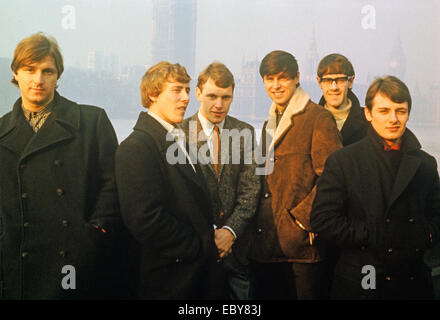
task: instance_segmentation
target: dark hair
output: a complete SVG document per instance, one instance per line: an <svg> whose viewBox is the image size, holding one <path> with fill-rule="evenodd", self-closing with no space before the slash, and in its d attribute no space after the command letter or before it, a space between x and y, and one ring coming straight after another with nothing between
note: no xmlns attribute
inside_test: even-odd
<svg viewBox="0 0 440 320"><path fill-rule="evenodd" d="M200 74L198 78L197 87L201 90L203 90L203 85L207 82L210 77L217 86L221 88L227 88L231 85L234 90L235 84L233 75L229 69L222 63L218 62L213 62L204 69Z"/></svg>
<svg viewBox="0 0 440 320"><path fill-rule="evenodd" d="M277 74L283 72L289 75L293 79L297 78L298 69L298 65L297 61L293 55L287 52L279 50L275 50L266 55L261 62L259 71L262 78L264 79L264 76Z"/></svg>
<svg viewBox="0 0 440 320"><path fill-rule="evenodd" d="M23 39L18 44L14 52L14 56L11 65L11 70L15 73L24 65L34 63L40 61L50 55L54 60L57 71L57 78L59 79L64 70L63 59L60 49L56 40L52 37L40 32ZM18 87L18 83L13 76L10 82Z"/></svg>
<svg viewBox="0 0 440 320"><path fill-rule="evenodd" d="M387 97L392 101L396 103L401 103L408 102L408 112L412 111L411 110L411 105L412 101L408 87L401 80L394 76L388 75L383 78L377 77L373 82L368 89L365 100L365 104L369 111L372 112L372 106L373 100L378 93L380 93Z"/></svg>
<svg viewBox="0 0 440 320"><path fill-rule="evenodd" d="M344 74L350 77L355 75L354 69L350 61L344 56L340 54L334 53L326 56L321 60L318 66L317 71L317 76L320 78L328 74Z"/></svg>

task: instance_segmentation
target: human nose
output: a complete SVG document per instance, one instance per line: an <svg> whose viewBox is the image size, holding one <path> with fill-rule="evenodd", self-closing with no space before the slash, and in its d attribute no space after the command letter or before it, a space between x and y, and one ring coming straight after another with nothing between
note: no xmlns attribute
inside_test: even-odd
<svg viewBox="0 0 440 320"><path fill-rule="evenodd" d="M333 89L337 89L338 87L336 81L337 80L330 80L332 81L330 87Z"/></svg>
<svg viewBox="0 0 440 320"><path fill-rule="evenodd" d="M33 78L32 79L35 84L42 84L44 81L43 73L41 71L37 71L33 74Z"/></svg>
<svg viewBox="0 0 440 320"><path fill-rule="evenodd" d="M220 107L221 109L223 105L223 101L222 97L218 97L215 101L214 107L215 105L215 107L220 109Z"/></svg>
<svg viewBox="0 0 440 320"><path fill-rule="evenodd" d="M397 112L394 111L390 112L390 115L389 120L391 123L395 123L398 122L398 118L396 113Z"/></svg>
<svg viewBox="0 0 440 320"><path fill-rule="evenodd" d="M183 91L181 98L182 101L189 102L189 93L187 91Z"/></svg>
<svg viewBox="0 0 440 320"><path fill-rule="evenodd" d="M273 81L272 85L274 89L275 88L276 89L280 87L280 82L279 80L275 78Z"/></svg>

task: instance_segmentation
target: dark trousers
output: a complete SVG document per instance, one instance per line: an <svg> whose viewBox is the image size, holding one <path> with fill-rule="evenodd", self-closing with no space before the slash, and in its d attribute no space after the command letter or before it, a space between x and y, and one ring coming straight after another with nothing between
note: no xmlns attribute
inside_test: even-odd
<svg viewBox="0 0 440 320"><path fill-rule="evenodd" d="M227 274L228 287L229 297L232 300L251 300L252 298L250 291L249 266L241 264L236 258L234 254L231 254L224 259L223 265Z"/></svg>
<svg viewBox="0 0 440 320"><path fill-rule="evenodd" d="M255 300L315 300L326 299L328 296L328 268L326 262L310 263L291 263L287 262L277 263L261 263L253 261L251 265L251 270L252 278L251 287Z"/></svg>

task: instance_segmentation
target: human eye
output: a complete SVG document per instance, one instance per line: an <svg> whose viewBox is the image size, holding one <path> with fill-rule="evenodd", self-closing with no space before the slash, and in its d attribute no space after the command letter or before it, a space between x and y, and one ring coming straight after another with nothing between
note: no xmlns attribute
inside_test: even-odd
<svg viewBox="0 0 440 320"><path fill-rule="evenodd" d="M341 78L336 78L335 80L338 85L340 85L345 84L345 83L347 80L347 78L345 77L339 77Z"/></svg>

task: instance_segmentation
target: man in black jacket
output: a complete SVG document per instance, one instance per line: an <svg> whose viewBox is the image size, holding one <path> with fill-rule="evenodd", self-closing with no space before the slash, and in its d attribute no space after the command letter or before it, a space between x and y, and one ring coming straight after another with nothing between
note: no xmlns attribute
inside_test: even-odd
<svg viewBox="0 0 440 320"><path fill-rule="evenodd" d="M210 199L202 173L197 163L191 159L186 146L184 133L174 126L182 121L189 101L189 83L191 79L182 65L160 62L146 71L140 86L143 107L149 108L149 112L141 112L133 131L128 138L121 143L116 154L116 178L123 220L139 245L140 251L138 299L207 299L221 297L223 290L216 287L216 280L223 287L225 283L220 274L216 274L219 258L214 239L214 224Z"/></svg>
<svg viewBox="0 0 440 320"><path fill-rule="evenodd" d="M411 99L409 91L405 84L394 76L375 79L369 88L366 97L365 115L371 126L366 137L360 141L337 151L328 157L323 174L318 183L317 195L312 208L311 223L313 230L318 233L318 239L335 243L340 249L340 256L336 268L331 297L338 299L428 299L433 297L431 275L423 260L424 251L439 242L440 222L440 185L436 162L434 158L422 150L419 142L412 132L406 128L411 108Z"/></svg>
<svg viewBox="0 0 440 320"><path fill-rule="evenodd" d="M343 146L346 146L363 138L366 134L368 123L365 118L363 108L360 107L359 101L355 94L352 92L352 88L355 76L354 68L349 60L344 56L336 53L328 55L321 60L318 66L317 73L317 80L323 94L320 100L319 104L323 106L332 113L341 135Z"/></svg>
<svg viewBox="0 0 440 320"><path fill-rule="evenodd" d="M350 61L345 56L336 53L325 56L320 62L317 69L317 81L322 91L323 95L318 103L332 113L338 128L343 146L347 146L364 138L367 132L368 124L365 118L364 112L364 108L361 107L358 99L352 90L355 74L354 69ZM333 278L333 272L339 254L338 249L328 243L326 253L328 264L328 273L324 278L327 283L325 286L329 291ZM328 296L328 292L323 296Z"/></svg>
<svg viewBox="0 0 440 320"><path fill-rule="evenodd" d="M0 118L0 296L5 299L84 299L122 297L124 290L117 284L123 277L118 263L125 261L116 253L123 248L123 242L119 236L123 230L118 204L114 174L114 155L117 145L117 138L104 109L92 106L79 105L59 95L56 90L57 82L63 71L63 59L56 40L39 32L22 40L17 46L11 66L14 78L10 81L19 87L21 96L15 103L12 111Z"/></svg>

